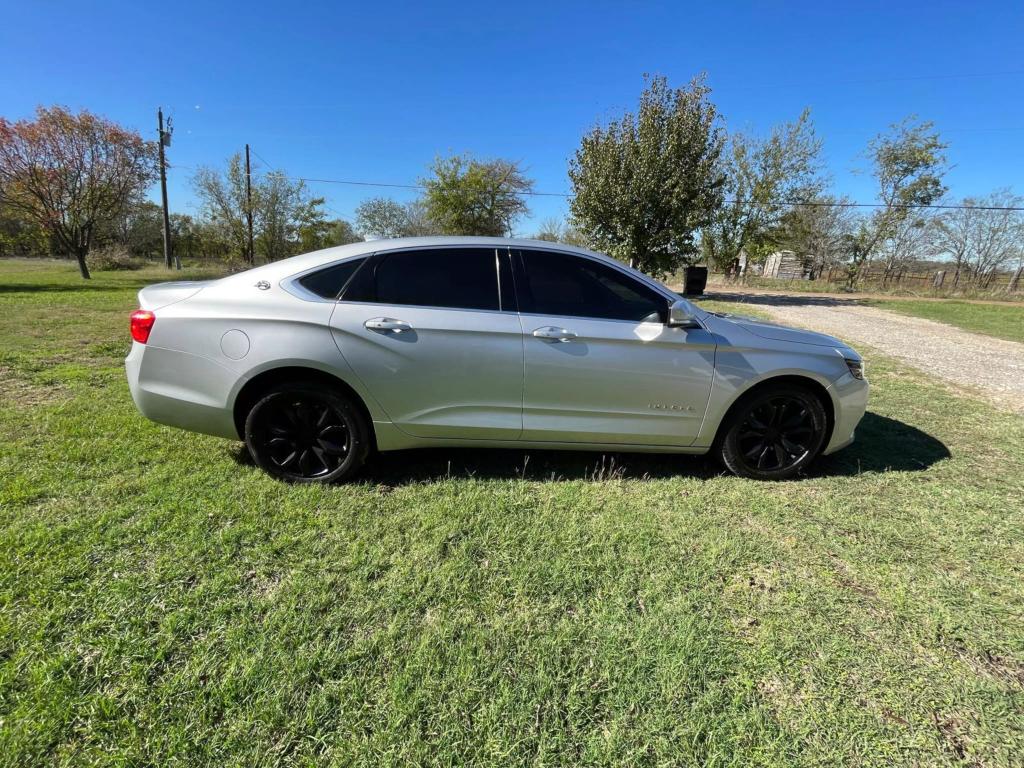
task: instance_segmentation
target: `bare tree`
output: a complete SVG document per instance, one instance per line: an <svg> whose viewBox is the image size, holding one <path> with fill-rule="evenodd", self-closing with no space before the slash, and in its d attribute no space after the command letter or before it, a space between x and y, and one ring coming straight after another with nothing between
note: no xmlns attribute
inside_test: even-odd
<svg viewBox="0 0 1024 768"><path fill-rule="evenodd" d="M976 211L971 207L963 207L945 211L936 221L937 244L940 251L951 258L954 264L953 287L957 286L961 279L963 270L968 262L973 233L975 226L975 217Z"/></svg>
<svg viewBox="0 0 1024 768"><path fill-rule="evenodd" d="M10 122L0 117L0 187L3 191L3 205L45 228L66 252L75 256L83 279L90 277L86 258L99 227L110 225L155 177L156 144L143 140L139 134L84 110L76 114L58 106L37 109L35 119Z"/></svg>
<svg viewBox="0 0 1024 768"><path fill-rule="evenodd" d="M563 220L555 217L551 217L541 221L539 230L533 235L534 239L546 241L563 243L579 247L587 247L586 239L583 233L575 226L571 220Z"/></svg>
<svg viewBox="0 0 1024 768"><path fill-rule="evenodd" d="M913 215L896 222L889 235L879 245L879 252L885 263L883 282L887 282L896 274L916 261L933 257L939 252L935 222L935 217L925 210L916 210Z"/></svg>
<svg viewBox="0 0 1024 768"><path fill-rule="evenodd" d="M995 210L996 207L1021 207L1024 202L1021 198L1010 194L1008 190L1003 190L977 201L971 200L976 212L973 243L969 251L972 280L983 287L989 287L996 275L1020 257L1024 235L1024 223L1020 211Z"/></svg>
<svg viewBox="0 0 1024 768"><path fill-rule="evenodd" d="M985 197L963 199L961 208L945 212L940 218L937 227L940 249L951 257L955 263L954 286L962 280L965 273L969 281L987 287L998 273L1020 259L1024 241L1024 216L1018 211L997 209L1022 207L1024 199L1011 193L1009 189L1001 189Z"/></svg>

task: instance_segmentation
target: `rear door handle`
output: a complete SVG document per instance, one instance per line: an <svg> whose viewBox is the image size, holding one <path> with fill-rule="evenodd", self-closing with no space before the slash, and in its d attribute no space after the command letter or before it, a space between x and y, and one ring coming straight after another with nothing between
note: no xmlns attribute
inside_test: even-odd
<svg viewBox="0 0 1024 768"><path fill-rule="evenodd" d="M384 331L397 333L412 330L412 326L408 322L392 318L380 317L370 319L364 322L364 327L370 330L379 331Z"/></svg>
<svg viewBox="0 0 1024 768"><path fill-rule="evenodd" d="M570 330L553 326L546 326L534 330L532 334L534 337L556 342L568 342L577 338L577 334Z"/></svg>

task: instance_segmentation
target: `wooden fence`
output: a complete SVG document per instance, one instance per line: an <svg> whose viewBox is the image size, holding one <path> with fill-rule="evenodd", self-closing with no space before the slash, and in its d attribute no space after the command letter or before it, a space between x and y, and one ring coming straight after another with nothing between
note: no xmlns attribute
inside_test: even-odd
<svg viewBox="0 0 1024 768"><path fill-rule="evenodd" d="M902 288L925 291L930 290L952 291L969 289L992 292L1013 292L1024 291L1024 275L1020 268L1010 273L1002 273L980 279L975 279L963 272L957 277L953 270L940 270L914 271L906 269L899 269L890 271L869 269L862 272L857 281L858 288ZM817 281L822 282L845 285L847 278L846 266L838 265L830 268L817 277Z"/></svg>

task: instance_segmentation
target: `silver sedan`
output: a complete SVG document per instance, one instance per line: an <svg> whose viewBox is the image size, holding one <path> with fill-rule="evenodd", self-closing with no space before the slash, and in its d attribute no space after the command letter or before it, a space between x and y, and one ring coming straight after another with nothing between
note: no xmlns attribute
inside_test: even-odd
<svg viewBox="0 0 1024 768"><path fill-rule="evenodd" d="M255 462L272 476L292 482L330 482L350 478L373 452L437 446L473 446L714 454L736 475L779 480L801 472L816 456L837 451L851 442L869 396L860 355L834 337L701 310L658 282L604 255L564 245L516 239L431 237L357 243L299 256L212 281L165 283L143 288L131 320L132 348L125 365L136 407L152 421L245 442Z"/></svg>

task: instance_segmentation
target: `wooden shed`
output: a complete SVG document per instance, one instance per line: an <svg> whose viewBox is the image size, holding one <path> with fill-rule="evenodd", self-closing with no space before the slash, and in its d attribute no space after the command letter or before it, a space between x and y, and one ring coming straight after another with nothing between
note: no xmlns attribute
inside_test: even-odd
<svg viewBox="0 0 1024 768"><path fill-rule="evenodd" d="M797 255L791 250L782 250L769 255L764 263L763 277L790 280L804 280L809 278L809 259Z"/></svg>

